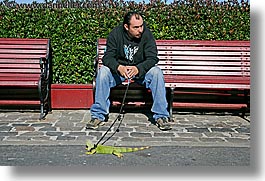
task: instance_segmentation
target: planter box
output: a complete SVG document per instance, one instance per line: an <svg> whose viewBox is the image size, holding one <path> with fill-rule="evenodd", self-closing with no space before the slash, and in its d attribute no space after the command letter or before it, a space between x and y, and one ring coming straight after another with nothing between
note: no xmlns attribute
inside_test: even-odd
<svg viewBox="0 0 265 181"><path fill-rule="evenodd" d="M90 108L93 103L93 88L92 84L52 84L51 87L51 99L52 109L85 109Z"/></svg>

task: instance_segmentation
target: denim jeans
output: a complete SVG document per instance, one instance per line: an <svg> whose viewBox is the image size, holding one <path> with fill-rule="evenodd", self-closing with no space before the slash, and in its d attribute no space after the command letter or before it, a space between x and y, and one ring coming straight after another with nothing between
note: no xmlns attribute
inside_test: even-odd
<svg viewBox="0 0 265 181"><path fill-rule="evenodd" d="M105 116L109 114L110 100L109 101L110 92L110 88L114 87L122 83L126 79L116 74L112 74L109 68L103 65L99 70L96 79L95 101L90 110L91 114L91 118L97 118L103 121L105 120ZM168 104L166 98L166 92L163 73L159 67L155 66L150 69L145 75L144 79L136 79L135 81L140 84L144 85L151 90L152 93L153 103L151 111L154 112L153 117L155 120L161 117L169 117L169 112L168 114L167 108Z"/></svg>

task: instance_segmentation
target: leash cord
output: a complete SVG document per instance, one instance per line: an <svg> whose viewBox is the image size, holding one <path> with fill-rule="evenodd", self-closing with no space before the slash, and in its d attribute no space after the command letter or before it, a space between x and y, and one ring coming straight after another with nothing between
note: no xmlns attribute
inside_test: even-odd
<svg viewBox="0 0 265 181"><path fill-rule="evenodd" d="M129 87L130 83L130 79L127 79L128 81L127 85L123 98L121 106L119 112L118 116L116 118L108 129L104 134L94 146L96 148L97 146L104 138L114 125L118 119L120 122L116 130L102 143L102 145L106 143L116 132L119 132L119 128L123 119L124 119L124 115L122 113L123 108L125 104L125 101Z"/></svg>

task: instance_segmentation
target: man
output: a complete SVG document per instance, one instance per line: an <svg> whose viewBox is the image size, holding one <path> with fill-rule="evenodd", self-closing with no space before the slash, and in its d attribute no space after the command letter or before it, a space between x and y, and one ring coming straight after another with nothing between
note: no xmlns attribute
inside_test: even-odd
<svg viewBox="0 0 265 181"><path fill-rule="evenodd" d="M110 88L118 85L127 79L132 79L136 82L143 85L151 89L153 99L153 103L151 111L153 112L153 117L158 128L162 130L167 130L171 129L169 122L169 115L167 108L166 92L163 74L160 68L156 66L159 60L157 56L157 49L154 37L146 25L141 15L137 12L130 12L125 15L123 24L118 26L111 31L107 39L107 46L102 60L104 65L100 69L97 75L96 82L95 102L91 107L91 118L86 127L90 129L95 129L103 125L106 117L109 113L110 99L109 101Z"/></svg>

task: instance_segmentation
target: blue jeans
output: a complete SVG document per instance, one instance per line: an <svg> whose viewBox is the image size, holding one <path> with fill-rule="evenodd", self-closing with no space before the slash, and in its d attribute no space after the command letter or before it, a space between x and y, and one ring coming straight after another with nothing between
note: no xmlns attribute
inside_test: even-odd
<svg viewBox="0 0 265 181"><path fill-rule="evenodd" d="M109 114L110 100L109 101L110 92L110 88L114 87L122 83L126 79L116 74L112 74L109 68L103 65L99 70L96 78L96 82L95 101L90 110L91 114L91 118L97 118L103 121L105 120L105 116ZM167 108L168 104L166 98L166 92L163 73L159 67L155 66L150 69L146 74L143 80L137 78L135 81L140 84L144 85L151 90L153 99L153 103L151 111L154 112L153 117L155 120L161 117L169 117L169 112L168 114Z"/></svg>

